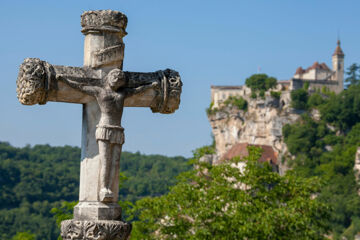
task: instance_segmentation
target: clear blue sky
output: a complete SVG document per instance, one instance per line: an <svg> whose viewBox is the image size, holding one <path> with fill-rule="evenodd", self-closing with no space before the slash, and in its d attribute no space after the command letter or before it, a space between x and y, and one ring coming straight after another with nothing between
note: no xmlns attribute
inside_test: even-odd
<svg viewBox="0 0 360 240"><path fill-rule="evenodd" d="M126 45L124 65L124 71L152 71L168 68L172 68L180 72L184 84L180 109L173 115L152 114L149 109L137 108L126 108L123 123L126 134L125 150L150 154L179 155L190 156L193 149L211 143L211 129L205 113L210 101L210 85L241 85L249 75L256 73L260 66L261 71L282 80L290 78L298 66L308 67L315 61L325 62L331 67L331 57L336 45L337 35L339 31L345 56L345 68L355 62L360 64L360 1L313 1L309 0L295 1L255 1L183 0L179 1L161 0L73 1L33 1L3 0L0 4L1 9L0 22L1 26L0 51L1 80L0 97L0 141L7 141L16 146L32 145L48 143L52 145L80 145L81 129L81 105L49 102L46 106L23 106L16 100L16 80L19 66L25 57L37 57L53 64L62 65L81 66L83 61L83 36L80 31L80 14L86 10L109 9L121 11L128 16L128 34L124 39Z"/></svg>

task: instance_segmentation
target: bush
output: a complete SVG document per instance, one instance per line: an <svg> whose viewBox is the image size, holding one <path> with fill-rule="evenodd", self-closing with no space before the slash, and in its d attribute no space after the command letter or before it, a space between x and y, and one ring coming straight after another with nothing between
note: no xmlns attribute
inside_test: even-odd
<svg viewBox="0 0 360 240"><path fill-rule="evenodd" d="M251 98L254 99L258 98L257 97L257 93L256 92L252 92L251 94Z"/></svg>
<svg viewBox="0 0 360 240"><path fill-rule="evenodd" d="M248 106L248 102L243 98L240 96L230 96L224 101L224 105L227 106L232 106L236 107L240 110L242 110L246 111Z"/></svg>
<svg viewBox="0 0 360 240"><path fill-rule="evenodd" d="M310 85L310 83L309 82L305 82L303 86L303 89L308 90Z"/></svg>
<svg viewBox="0 0 360 240"><path fill-rule="evenodd" d="M265 98L265 91L264 90L260 90L259 96L263 99Z"/></svg>
<svg viewBox="0 0 360 240"><path fill-rule="evenodd" d="M273 98L278 99L280 99L281 93L281 91L271 91L270 94Z"/></svg>

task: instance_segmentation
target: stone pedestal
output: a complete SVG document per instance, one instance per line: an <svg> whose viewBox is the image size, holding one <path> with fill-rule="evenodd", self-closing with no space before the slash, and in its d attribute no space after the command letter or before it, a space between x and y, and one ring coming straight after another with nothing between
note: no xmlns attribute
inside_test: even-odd
<svg viewBox="0 0 360 240"><path fill-rule="evenodd" d="M66 220L61 223L61 235L64 240L126 240L129 236L132 228L131 224L125 222L119 221L104 220L92 221L85 220L81 221L73 219L71 220Z"/></svg>

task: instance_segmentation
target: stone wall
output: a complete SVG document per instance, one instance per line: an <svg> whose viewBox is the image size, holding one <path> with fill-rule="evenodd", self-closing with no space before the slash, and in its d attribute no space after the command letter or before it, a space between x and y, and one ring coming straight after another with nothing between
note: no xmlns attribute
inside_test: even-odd
<svg viewBox="0 0 360 240"><path fill-rule="evenodd" d="M291 82L291 89L294 90L302 88L307 81L309 83L309 89L314 90L322 90L323 87L326 87L327 89L336 93L340 93L343 89L342 90L343 86L337 81L329 80L310 80L308 81L301 79L292 79Z"/></svg>

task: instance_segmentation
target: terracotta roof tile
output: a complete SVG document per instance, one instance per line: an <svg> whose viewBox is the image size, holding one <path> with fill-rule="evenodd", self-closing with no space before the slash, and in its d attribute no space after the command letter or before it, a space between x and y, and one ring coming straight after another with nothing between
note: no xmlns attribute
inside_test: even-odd
<svg viewBox="0 0 360 240"><path fill-rule="evenodd" d="M298 67L295 74L303 74L305 71L302 67Z"/></svg>
<svg viewBox="0 0 360 240"><path fill-rule="evenodd" d="M247 147L250 146L260 147L263 150L262 155L259 160L259 162L268 162L273 165L278 165L277 159L278 157L278 153L274 151L272 147L268 145L256 145L245 143L237 143L231 148L222 156L221 161L224 161L229 160L237 156L241 157L239 158L247 157L249 153L248 152Z"/></svg>

